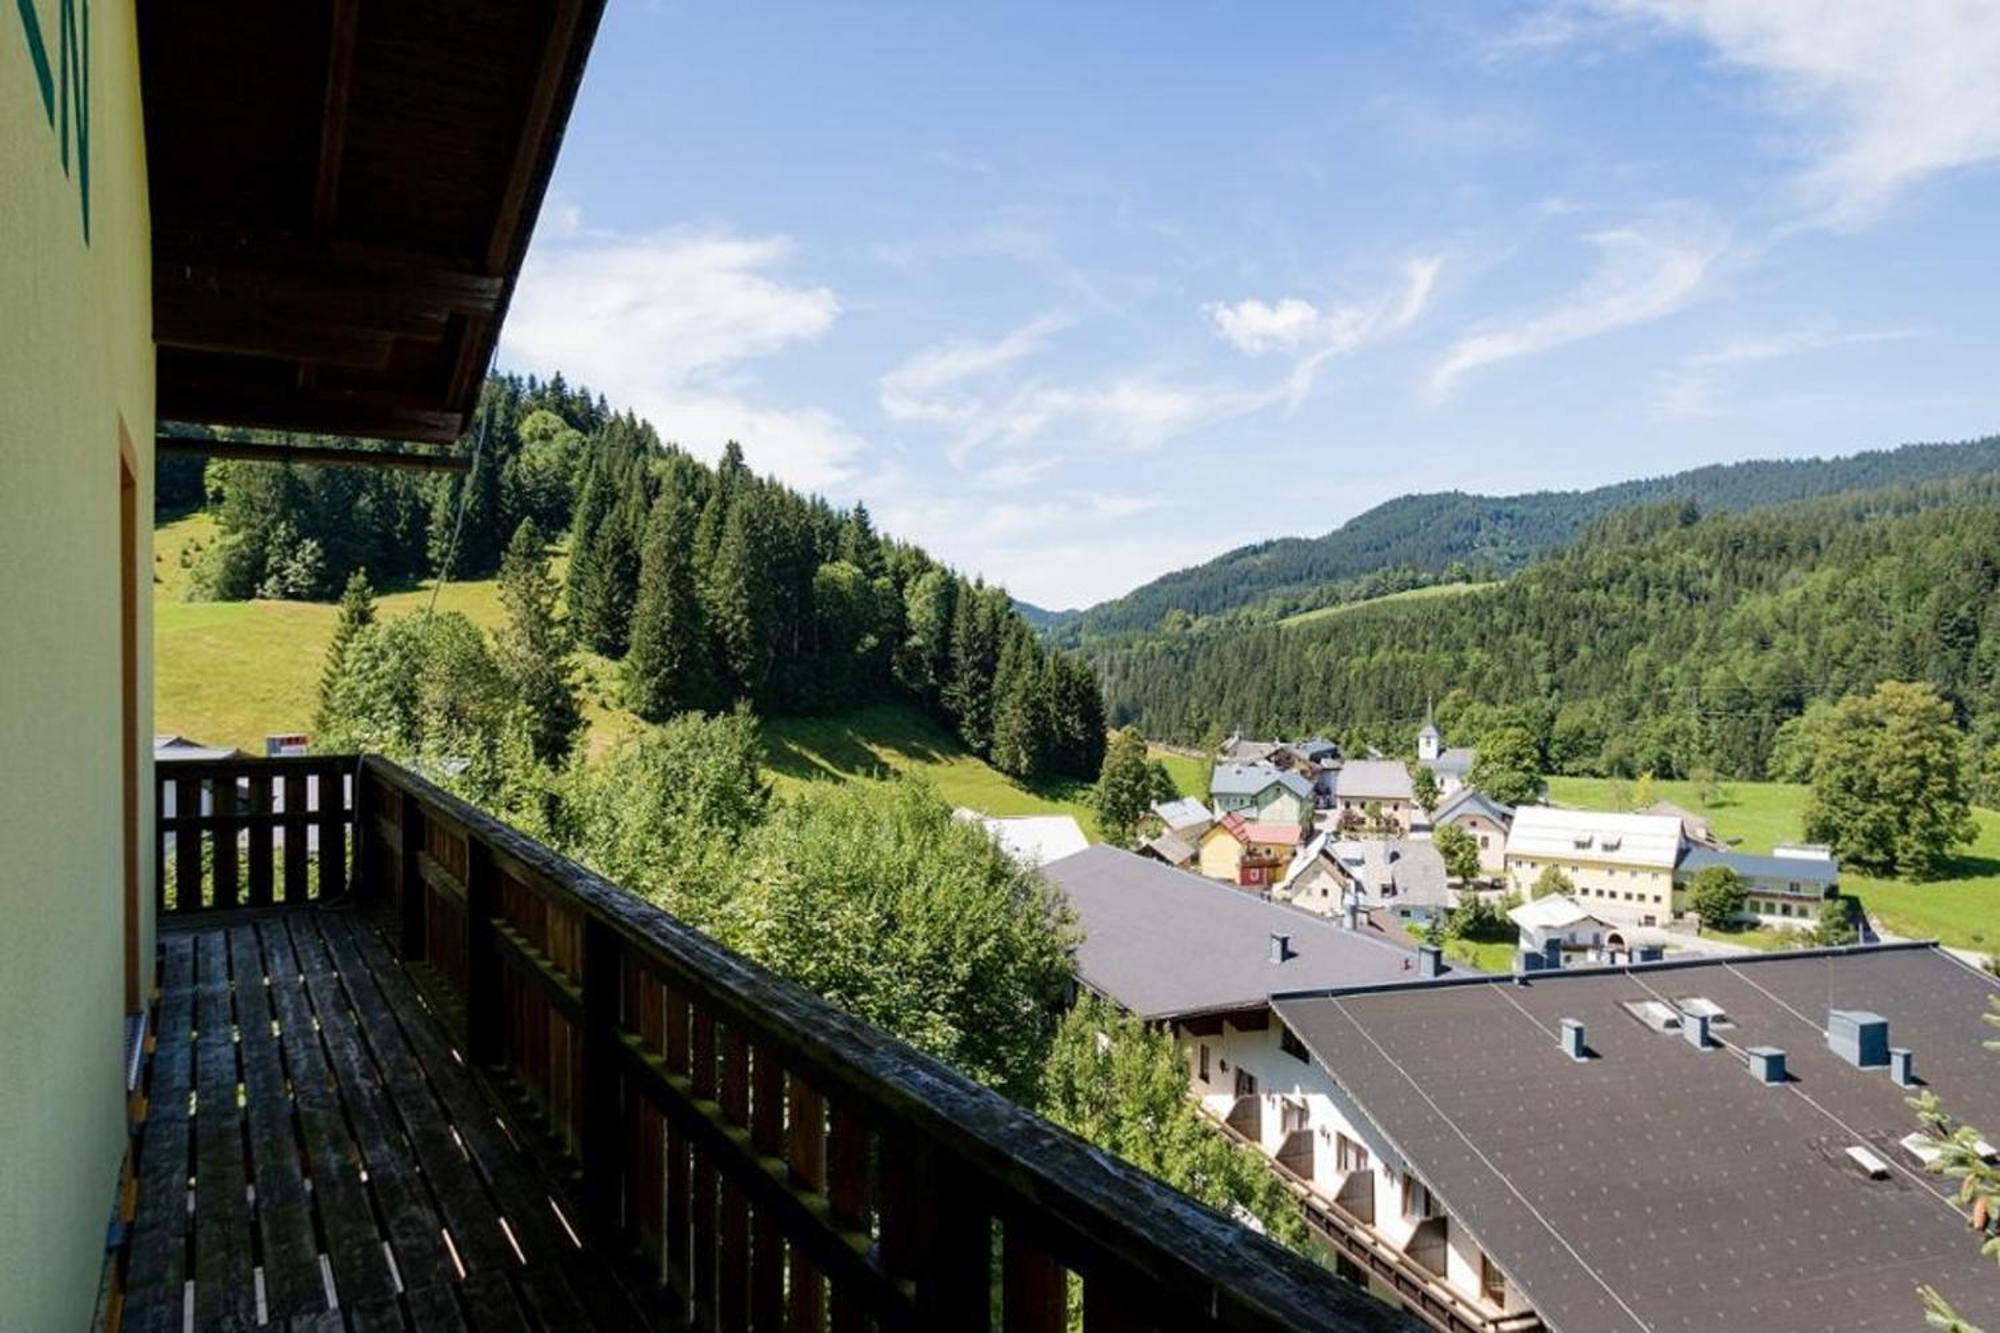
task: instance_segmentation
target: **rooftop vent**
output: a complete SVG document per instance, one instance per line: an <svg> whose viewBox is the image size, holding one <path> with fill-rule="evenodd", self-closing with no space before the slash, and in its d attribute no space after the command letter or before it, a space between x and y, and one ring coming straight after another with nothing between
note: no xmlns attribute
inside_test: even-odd
<svg viewBox="0 0 2000 1333"><path fill-rule="evenodd" d="M1273 963L1282 963L1292 956L1289 933L1271 932L1269 939L1269 960Z"/></svg>
<svg viewBox="0 0 2000 1333"><path fill-rule="evenodd" d="M1621 1006L1635 1018L1656 1032L1665 1033L1681 1027L1681 1017L1672 1007L1656 999L1624 1001Z"/></svg>
<svg viewBox="0 0 2000 1333"><path fill-rule="evenodd" d="M1579 1020L1564 1018L1560 1022L1561 1034L1560 1039L1564 1052L1573 1060L1580 1062L1588 1059L1584 1024Z"/></svg>
<svg viewBox="0 0 2000 1333"><path fill-rule="evenodd" d="M1869 1069L1886 1067L1890 1062L1887 1019L1872 1012L1835 1009L1829 1011L1827 1034L1829 1048L1839 1057L1856 1068Z"/></svg>
<svg viewBox="0 0 2000 1333"><path fill-rule="evenodd" d="M1927 1167L1942 1156L1942 1150L1927 1135L1913 1131L1899 1140L1899 1145L1921 1164Z"/></svg>
<svg viewBox="0 0 2000 1333"><path fill-rule="evenodd" d="M1687 1041L1698 1050L1706 1050L1711 1048L1710 1031L1710 1019L1706 1014L1688 1013L1683 1016L1682 1031Z"/></svg>
<svg viewBox="0 0 2000 1333"><path fill-rule="evenodd" d="M1693 996L1679 998L1675 1003L1684 1014L1705 1017L1708 1021L1711 1028L1717 1028L1731 1026L1730 1019L1722 1007L1706 997Z"/></svg>
<svg viewBox="0 0 2000 1333"><path fill-rule="evenodd" d="M1779 1048L1765 1046L1749 1047L1745 1053L1748 1059L1748 1067L1752 1075L1765 1085L1777 1086L1785 1084L1788 1080L1785 1052Z"/></svg>
<svg viewBox="0 0 2000 1333"><path fill-rule="evenodd" d="M1616 835L1606 835L1601 842L1601 848L1605 851L1617 851L1622 844L1622 836Z"/></svg>
<svg viewBox="0 0 2000 1333"><path fill-rule="evenodd" d="M1904 1088L1913 1088L1918 1084L1913 1067L1913 1051L1908 1048L1891 1048L1889 1052L1889 1065L1891 1080L1898 1086Z"/></svg>
<svg viewBox="0 0 2000 1333"><path fill-rule="evenodd" d="M1435 945L1420 945L1418 949L1418 976L1424 978L1435 978L1442 974L1442 950Z"/></svg>
<svg viewBox="0 0 2000 1333"><path fill-rule="evenodd" d="M1878 1180L1888 1179L1891 1167L1886 1162L1869 1149L1859 1145L1846 1148L1846 1155L1850 1162L1868 1178Z"/></svg>

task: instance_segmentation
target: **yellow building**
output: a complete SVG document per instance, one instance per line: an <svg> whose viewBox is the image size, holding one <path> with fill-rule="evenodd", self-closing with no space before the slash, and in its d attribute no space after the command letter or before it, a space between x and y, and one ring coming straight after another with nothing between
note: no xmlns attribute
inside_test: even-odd
<svg viewBox="0 0 2000 1333"><path fill-rule="evenodd" d="M409 15L348 5L223 3L201 7L21 0L0 21L0 619L0 750L10 758L0 838L0 1330L82 1329L92 1322L109 1224L117 1219L136 1040L154 981L151 544L156 419L445 442L458 438L474 405L601 6L588 3L489 11L445 3ZM418 79L413 68L463 45L475 27L483 43L446 78Z"/></svg>
<svg viewBox="0 0 2000 1333"><path fill-rule="evenodd" d="M1619 814L1524 805L1516 809L1506 842L1505 875L1509 889L1529 897L1541 876L1554 867L1571 880L1570 896L1592 913L1612 922L1634 926L1663 926L1683 909L1673 881L1682 846L1680 820L1665 815Z"/></svg>
<svg viewBox="0 0 2000 1333"><path fill-rule="evenodd" d="M1201 875L1245 887L1267 889L1282 878L1300 842L1300 829L1290 822L1254 823L1233 812L1209 829L1200 840L1198 864Z"/></svg>

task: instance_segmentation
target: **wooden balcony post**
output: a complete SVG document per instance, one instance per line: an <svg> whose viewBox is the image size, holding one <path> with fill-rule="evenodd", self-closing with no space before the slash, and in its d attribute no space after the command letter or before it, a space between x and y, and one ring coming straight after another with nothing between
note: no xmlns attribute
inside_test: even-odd
<svg viewBox="0 0 2000 1333"><path fill-rule="evenodd" d="M499 871L486 844L468 830L465 836L467 853L466 900L463 922L463 939L466 980L464 1031L467 1060L476 1066L494 1066L504 1059L504 1003L500 973L501 964L494 929L494 919L499 910Z"/></svg>
<svg viewBox="0 0 2000 1333"><path fill-rule="evenodd" d="M584 923L582 977L584 1015L579 1146L589 1227L605 1243L610 1243L621 1230L621 1160L623 1112L618 1067L621 1056L617 1032L621 1023L622 961L619 939L609 924L590 916Z"/></svg>
<svg viewBox="0 0 2000 1333"><path fill-rule="evenodd" d="M401 891L401 916L397 940L400 957L405 961L421 961L427 957L428 907L429 890L423 877L420 860L426 841L424 808L411 790L401 790L400 797L398 880Z"/></svg>
<svg viewBox="0 0 2000 1333"><path fill-rule="evenodd" d="M885 1135L882 1154L881 1242L884 1261L891 1272L914 1282L916 1326L926 1328L953 1328L978 1333L990 1327L993 1294L991 1218L980 1206L968 1173L955 1173L934 1140L920 1135Z"/></svg>

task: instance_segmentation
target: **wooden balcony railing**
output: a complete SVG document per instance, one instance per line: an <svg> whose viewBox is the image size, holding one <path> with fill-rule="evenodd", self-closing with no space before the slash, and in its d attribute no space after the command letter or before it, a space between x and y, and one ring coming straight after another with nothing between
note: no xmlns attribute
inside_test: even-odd
<svg viewBox="0 0 2000 1333"><path fill-rule="evenodd" d="M156 831L155 835L156 905L162 914L299 903L346 890L356 758L316 757L166 761L155 764Z"/></svg>
<svg viewBox="0 0 2000 1333"><path fill-rule="evenodd" d="M249 784L250 808L188 805L161 829L229 848L190 851L167 911L294 901L344 881L344 835L352 833L354 895L376 912L491 1089L527 1107L547 1132L542 1151L580 1182L585 1241L622 1264L635 1289L657 1292L662 1323L706 1329L992 1329L1058 1333L1078 1314L1089 1333L1147 1328L1409 1330L1415 1325L1346 1282L1093 1148L941 1064L788 983L409 771L375 758L177 767L163 781ZM297 773L319 773L318 875L286 876L265 895L255 870L258 829L281 829L288 867L302 805L265 814L255 793ZM252 836L250 892L228 877L242 829Z"/></svg>

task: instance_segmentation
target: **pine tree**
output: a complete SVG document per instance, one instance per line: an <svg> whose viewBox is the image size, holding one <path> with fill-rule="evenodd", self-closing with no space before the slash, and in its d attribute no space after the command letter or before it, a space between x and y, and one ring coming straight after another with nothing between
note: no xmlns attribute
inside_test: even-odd
<svg viewBox="0 0 2000 1333"><path fill-rule="evenodd" d="M581 486L574 508L571 527L570 556L566 580L566 601L571 623L579 627L595 613L592 599L599 585L595 570L597 530L604 521L608 508L608 498L601 456L593 453L584 465Z"/></svg>
<svg viewBox="0 0 2000 1333"><path fill-rule="evenodd" d="M761 494L755 489L745 491L730 506L703 592L703 604L720 660L735 688L750 699L762 699L774 661L770 642L772 585L767 565L769 533Z"/></svg>
<svg viewBox="0 0 2000 1333"><path fill-rule="evenodd" d="M700 707L711 700L708 641L695 574L693 541L696 518L692 507L677 486L670 484L655 502L645 530L637 597L632 620L630 650L625 662L626 693L636 713L657 723L683 710Z"/></svg>
<svg viewBox="0 0 2000 1333"><path fill-rule="evenodd" d="M319 690L315 729L324 731L327 724L329 703L345 670L348 650L354 638L363 629L375 622L376 614L374 594L364 569L356 569L349 577L342 597L332 638L327 649Z"/></svg>
<svg viewBox="0 0 2000 1333"><path fill-rule="evenodd" d="M1045 777L1049 737L1038 650L1024 624L1009 635L994 679L991 763L1002 771L1027 782Z"/></svg>
<svg viewBox="0 0 2000 1333"><path fill-rule="evenodd" d="M584 722L571 654L572 644L568 629L557 617L557 589L547 570L543 539L531 519L522 521L502 558L498 590L508 618L496 636L501 666L528 715L529 741L538 759L547 764L559 764L569 755Z"/></svg>

